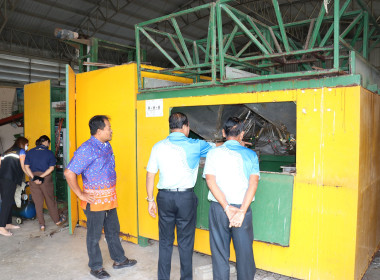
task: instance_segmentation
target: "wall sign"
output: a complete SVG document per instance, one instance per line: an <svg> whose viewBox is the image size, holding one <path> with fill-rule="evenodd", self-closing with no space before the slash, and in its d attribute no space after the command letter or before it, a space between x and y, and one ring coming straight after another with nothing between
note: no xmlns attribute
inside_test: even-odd
<svg viewBox="0 0 380 280"><path fill-rule="evenodd" d="M163 115L163 99L157 99L153 100L146 100L146 117L162 117Z"/></svg>

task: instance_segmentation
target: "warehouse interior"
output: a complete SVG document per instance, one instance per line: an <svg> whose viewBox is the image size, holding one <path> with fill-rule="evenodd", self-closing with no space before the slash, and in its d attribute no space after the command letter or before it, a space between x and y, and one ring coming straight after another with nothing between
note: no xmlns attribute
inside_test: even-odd
<svg viewBox="0 0 380 280"><path fill-rule="evenodd" d="M378 122L380 118L380 2L375 0L160 0L153 1L136 0L0 0L0 154L9 148L17 136L25 135L32 145L41 134L49 135L57 162L54 174L55 195L61 211L69 216L66 233L75 236L86 227L86 218L74 193L68 188L63 172L76 148L89 138L88 119L95 114L110 115L115 136L111 143L117 159L119 214L122 239L131 244L148 249L158 238L157 220L151 219L146 210L145 174L152 145L169 134L167 120L171 112L183 112L188 116L191 130L189 137L218 143L224 141L221 131L224 122L232 115L245 120L245 140L259 156L261 176L256 202L252 206L255 237L254 250L258 268L288 279L378 279L380 272L378 263L380 244L380 167L378 142L380 137ZM198 199L195 252L209 256L207 185L201 175L204 163L201 159L197 182L194 189ZM231 246L231 263L235 263L235 253ZM258 279L273 279L263 273ZM149 279L142 276L130 279Z"/></svg>

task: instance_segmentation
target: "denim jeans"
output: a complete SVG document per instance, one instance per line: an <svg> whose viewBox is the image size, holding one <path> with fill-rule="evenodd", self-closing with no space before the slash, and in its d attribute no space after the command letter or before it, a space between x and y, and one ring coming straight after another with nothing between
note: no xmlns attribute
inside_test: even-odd
<svg viewBox="0 0 380 280"><path fill-rule="evenodd" d="M196 221L196 212L198 201L198 199L194 192L169 192L159 191L157 198L157 203L159 219L159 250L158 273L158 280L170 280L171 262L174 238L174 230L177 226L177 234L178 248L180 257L181 273L181 280L192 280L192 258L194 245L194 241Z"/></svg>
<svg viewBox="0 0 380 280"><path fill-rule="evenodd" d="M113 261L120 263L126 260L124 249L122 248L119 236L120 231L120 227L116 209L113 209L105 211L90 211L90 205L88 202L85 212L87 219L87 236L86 240L87 244L87 249L89 258L89 262L88 264L91 270L98 270L103 268L103 262L101 252L99 245L99 241L101 237L103 226L104 228L105 236L111 258Z"/></svg>
<svg viewBox="0 0 380 280"><path fill-rule="evenodd" d="M209 212L209 220L210 246L212 255L213 275L213 280L228 280L230 275L229 261L230 253L230 243L232 238L236 256L236 260L237 280L253 280L256 270L252 247L253 241L252 213L250 206L248 209L241 227L233 227L229 228L229 220L222 207L219 203L211 202ZM240 205L231 204L239 209Z"/></svg>

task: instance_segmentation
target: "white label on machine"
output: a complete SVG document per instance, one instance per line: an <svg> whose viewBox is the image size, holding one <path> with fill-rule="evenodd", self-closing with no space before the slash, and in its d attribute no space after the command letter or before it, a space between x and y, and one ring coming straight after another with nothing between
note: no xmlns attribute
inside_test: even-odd
<svg viewBox="0 0 380 280"><path fill-rule="evenodd" d="M163 115L163 99L157 99L153 100L146 100L146 117L162 117Z"/></svg>

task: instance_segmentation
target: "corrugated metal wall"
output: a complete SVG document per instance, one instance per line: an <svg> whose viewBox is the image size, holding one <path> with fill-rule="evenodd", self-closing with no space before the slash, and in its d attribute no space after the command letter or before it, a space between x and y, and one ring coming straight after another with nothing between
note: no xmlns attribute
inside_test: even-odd
<svg viewBox="0 0 380 280"><path fill-rule="evenodd" d="M379 71L380 69L380 46L374 48L371 52L369 56L369 60L371 64L373 64Z"/></svg>
<svg viewBox="0 0 380 280"><path fill-rule="evenodd" d="M24 57L0 53L0 85L7 85L11 84L16 85L21 85L46 80L51 80L52 85L65 85L65 68L66 62L43 60L34 58ZM73 68L78 73L78 68L77 66Z"/></svg>

